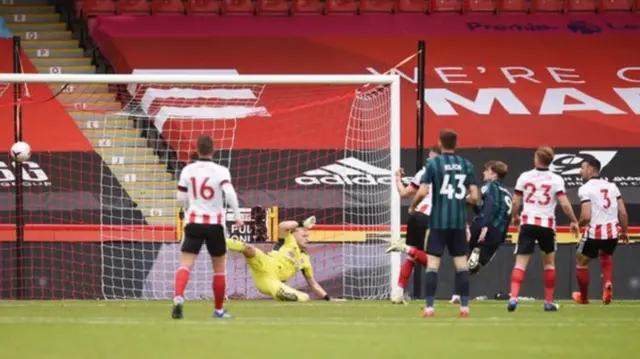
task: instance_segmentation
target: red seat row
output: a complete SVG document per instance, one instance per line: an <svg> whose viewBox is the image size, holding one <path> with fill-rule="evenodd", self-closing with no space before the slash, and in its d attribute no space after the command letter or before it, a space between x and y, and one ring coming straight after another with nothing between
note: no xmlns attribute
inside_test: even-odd
<svg viewBox="0 0 640 359"><path fill-rule="evenodd" d="M238 15L342 14L389 13L481 12L568 12L583 11L588 12L603 11L640 11L640 0L358 0L290 0L188 0L184 2L180 0L80 0L76 5L79 12L85 17L109 14L153 14Z"/></svg>

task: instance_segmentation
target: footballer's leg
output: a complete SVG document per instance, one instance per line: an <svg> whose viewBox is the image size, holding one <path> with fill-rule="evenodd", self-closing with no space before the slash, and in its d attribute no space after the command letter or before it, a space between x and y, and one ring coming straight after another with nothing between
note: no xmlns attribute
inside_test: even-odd
<svg viewBox="0 0 640 359"><path fill-rule="evenodd" d="M429 232L426 249L427 257L427 263L425 275L425 289L426 305L422 314L423 317L430 317L435 315L434 307L438 281L438 271L440 266L441 256L443 255L447 240L447 236L450 234L448 230L432 229Z"/></svg>
<svg viewBox="0 0 640 359"><path fill-rule="evenodd" d="M589 265L590 261L598 256L598 250L593 240L588 239L583 237L577 245L576 256L576 277L579 289L579 291L572 293L572 297L575 302L579 304L588 304L588 291L590 282Z"/></svg>
<svg viewBox="0 0 640 359"><path fill-rule="evenodd" d="M466 237L466 230L449 230L450 234L447 243L447 247L450 254L453 258L454 265L456 271L454 283L455 292L460 295L460 316L465 317L469 316L469 309L468 305L469 299L469 272L467 266L467 261L468 245Z"/></svg>
<svg viewBox="0 0 640 359"><path fill-rule="evenodd" d="M421 213L414 213L409 218L407 225L406 246L403 247L409 254L401 266L398 282L398 286L391 295L392 302L397 303L404 303L404 290L413 272L414 266L416 262L424 266L426 265L426 255L423 251L425 244L425 238L428 227L428 216Z"/></svg>
<svg viewBox="0 0 640 359"><path fill-rule="evenodd" d="M552 229L546 228L538 228L539 235L538 236L538 243L539 247L542 252L542 257L544 272L544 290L545 296L544 311L557 311L559 307L554 301L554 296L556 280L555 255L557 248L555 233Z"/></svg>
<svg viewBox="0 0 640 359"><path fill-rule="evenodd" d="M516 257L514 267L511 274L510 295L510 299L507 308L509 312L515 311L518 303L518 298L521 286L525 276L525 272L529 262L531 254L534 252L536 240L535 237L535 227L528 225L521 225L515 251Z"/></svg>
<svg viewBox="0 0 640 359"><path fill-rule="evenodd" d="M224 228L219 225L212 225L207 229L208 233L206 241L207 249L211 257L214 272L212 282L212 288L214 300L214 312L213 317L219 319L230 318L231 316L224 308L224 300L226 292L226 242Z"/></svg>
<svg viewBox="0 0 640 359"><path fill-rule="evenodd" d="M174 303L172 311L172 318L177 319L183 319L184 293L189 280L190 272L194 265L198 254L205 239L198 235L191 224L190 224L185 227L184 236L185 236L181 246L181 253L179 265L175 275L175 282Z"/></svg>
<svg viewBox="0 0 640 359"><path fill-rule="evenodd" d="M618 238L601 241L600 248L599 259L602 271L603 289L603 295L602 299L604 304L608 304L612 301L613 291L612 286L613 264L613 255L618 242Z"/></svg>
<svg viewBox="0 0 640 359"><path fill-rule="evenodd" d="M308 294L297 290L283 283L279 282L279 286L274 296L277 300L284 301L303 302L307 302L310 298Z"/></svg>

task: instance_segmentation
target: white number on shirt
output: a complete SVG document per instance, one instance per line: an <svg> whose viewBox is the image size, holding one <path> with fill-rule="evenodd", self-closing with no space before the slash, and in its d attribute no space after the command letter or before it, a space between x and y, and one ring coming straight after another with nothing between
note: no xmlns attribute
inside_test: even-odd
<svg viewBox="0 0 640 359"><path fill-rule="evenodd" d="M192 192L194 199L201 198L206 200L210 200L214 197L215 193L214 189L212 187L207 185L208 180L209 182L210 177L206 177L202 179L202 182L198 188L196 177L191 177L190 179L192 187Z"/></svg>
<svg viewBox="0 0 640 359"><path fill-rule="evenodd" d="M504 200L507 207L508 207L508 212L506 213L510 215L512 211L512 198L509 196L504 196Z"/></svg>
<svg viewBox="0 0 640 359"><path fill-rule="evenodd" d="M453 199L454 197L459 200L465 198L466 194L466 189L464 183L466 179L466 175L462 174L458 174L454 175L455 187L451 182L451 178L449 174L445 174L440 192L441 195L447 196L448 199Z"/></svg>

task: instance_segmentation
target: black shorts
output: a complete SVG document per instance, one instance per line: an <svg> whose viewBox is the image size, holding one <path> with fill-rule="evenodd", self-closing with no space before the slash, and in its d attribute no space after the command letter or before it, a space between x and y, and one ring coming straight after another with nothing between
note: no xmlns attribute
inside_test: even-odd
<svg viewBox="0 0 640 359"><path fill-rule="evenodd" d="M429 237L427 242L426 251L427 254L437 257L440 257L444 254L445 246L452 257L467 256L468 244L466 238L466 229L435 229L431 228L429 232Z"/></svg>
<svg viewBox="0 0 640 359"><path fill-rule="evenodd" d="M525 224L520 226L520 229L515 254L534 254L536 242L543 253L548 254L556 251L557 247L555 231L553 229L534 225Z"/></svg>
<svg viewBox="0 0 640 359"><path fill-rule="evenodd" d="M409 216L407 223L406 244L421 250L425 249L426 234L428 229L429 221L429 217L422 213L415 212L415 213Z"/></svg>
<svg viewBox="0 0 640 359"><path fill-rule="evenodd" d="M583 237L580 241L577 246L577 252L589 258L593 259L597 258L600 252L605 253L603 254L613 255L615 251L618 242L618 238L605 240L599 240L587 238Z"/></svg>
<svg viewBox="0 0 640 359"><path fill-rule="evenodd" d="M487 265L492 259L499 248L506 240L506 231L500 231L490 226L489 225L485 239L482 243L478 243L478 241L482 227L480 223L474 222L470 228L471 236L469 243L469 249L470 251L476 248L480 248L480 254L479 263L483 266Z"/></svg>
<svg viewBox="0 0 640 359"><path fill-rule="evenodd" d="M184 233L184 239L181 248L182 252L194 254L198 254L203 244L206 244L208 253L212 256L222 256L226 254L226 238L224 228L222 225L200 224L190 223L185 226Z"/></svg>

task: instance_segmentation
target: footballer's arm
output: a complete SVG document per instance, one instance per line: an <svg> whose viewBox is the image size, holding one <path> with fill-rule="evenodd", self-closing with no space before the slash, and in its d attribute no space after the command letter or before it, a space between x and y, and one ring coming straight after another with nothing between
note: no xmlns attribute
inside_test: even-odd
<svg viewBox="0 0 640 359"><path fill-rule="evenodd" d="M624 243L628 243L629 239L628 238L628 215L625 204L621 196L617 198L618 205L618 217L621 230L620 238Z"/></svg>
<svg viewBox="0 0 640 359"><path fill-rule="evenodd" d="M419 187L413 182L409 183L406 187L402 181L402 176L403 172L400 168L396 173L396 188L401 198L408 198L416 194L417 191Z"/></svg>
<svg viewBox="0 0 640 359"><path fill-rule="evenodd" d="M184 172L184 169L181 173L177 188L177 192L176 197L177 200L179 205L183 208L188 208L189 203L188 190L188 183Z"/></svg>
<svg viewBox="0 0 640 359"><path fill-rule="evenodd" d="M411 213L415 207L416 208L429 193L430 189L430 187L428 183L421 183L421 184L415 195L414 199L409 209Z"/></svg>
<svg viewBox="0 0 640 359"><path fill-rule="evenodd" d="M570 222L570 229L574 236L578 237L580 232L579 227L578 220L576 217L570 202L566 195L563 193L559 193L557 196L558 200L563 211L567 216ZM590 212L589 215L590 217Z"/></svg>
<svg viewBox="0 0 640 359"><path fill-rule="evenodd" d="M469 196L467 200L468 203L472 205L479 203L480 199L480 192L477 185L473 184L472 184L468 186L469 190Z"/></svg>
<svg viewBox="0 0 640 359"><path fill-rule="evenodd" d="M238 196L230 180L230 176L228 176L228 179L223 180L220 185L222 189L225 196L225 201L233 211L236 222L242 222L241 218L241 214L239 206Z"/></svg>
<svg viewBox="0 0 640 359"><path fill-rule="evenodd" d="M303 227L307 229L311 229L315 226L316 222L316 216L311 216L307 218L302 222L294 221L293 220L283 221L279 223L279 236L281 237L292 232L299 227Z"/></svg>
<svg viewBox="0 0 640 359"><path fill-rule="evenodd" d="M520 223L520 219L519 215L520 207L522 196L522 192L518 190L516 190L513 195L512 198L511 219L511 221L514 226L518 226Z"/></svg>
<svg viewBox="0 0 640 359"><path fill-rule="evenodd" d="M303 274L309 286L317 295L325 300L330 301L331 299L329 295L327 293L320 285L311 274L303 270Z"/></svg>
<svg viewBox="0 0 640 359"><path fill-rule="evenodd" d="M581 204L581 208L579 220L579 226L581 227L585 226L590 223L592 210L591 209L591 202L587 200L588 201L582 201Z"/></svg>

